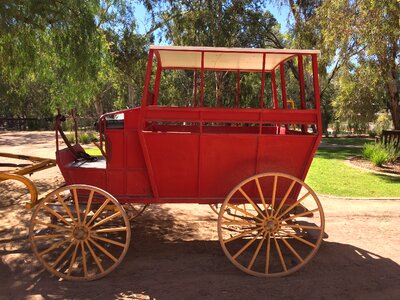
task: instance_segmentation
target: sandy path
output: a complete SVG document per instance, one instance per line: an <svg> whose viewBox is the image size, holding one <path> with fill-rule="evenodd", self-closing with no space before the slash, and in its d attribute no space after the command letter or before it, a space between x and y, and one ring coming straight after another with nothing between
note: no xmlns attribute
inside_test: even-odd
<svg viewBox="0 0 400 300"><path fill-rule="evenodd" d="M343 299L398 299L400 292L400 244L398 221L400 217L400 201L378 201L321 199L326 215L326 231L329 236L322 245L317 255L305 268L289 277L265 280L247 275L236 269L224 256L217 239L216 216L207 206L193 205L153 205L132 226L132 239L129 251L123 262L115 271L104 278L95 282L79 283L59 281L43 269L32 254L27 237L27 228L31 213L21 204L28 199L23 188L12 182L2 182L0 186L0 251L1 255L0 274L0 299L176 299L267 299L272 298ZM0 152L13 152L50 157L54 156L53 133L0 133ZM41 192L57 186L63 181L56 168L32 175Z"/></svg>

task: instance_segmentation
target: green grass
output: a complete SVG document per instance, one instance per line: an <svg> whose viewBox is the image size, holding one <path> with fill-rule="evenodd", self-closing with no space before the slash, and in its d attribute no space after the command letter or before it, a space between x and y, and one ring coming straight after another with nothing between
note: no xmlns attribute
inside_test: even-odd
<svg viewBox="0 0 400 300"><path fill-rule="evenodd" d="M353 148L341 148L323 148L318 150L310 169L306 181L308 185L318 193L336 196L353 197L400 197L400 177L388 176L360 170L350 166L344 161L347 157L355 155L361 155L361 149Z"/></svg>
<svg viewBox="0 0 400 300"><path fill-rule="evenodd" d="M366 137L350 137L352 138L344 137L338 137L336 138L330 137L328 138L323 138L322 141L323 142L330 144L343 145L352 145L361 146L368 142L374 142L374 138Z"/></svg>
<svg viewBox="0 0 400 300"><path fill-rule="evenodd" d="M102 154L100 150L101 149L95 148L85 148L85 152L92 156L102 156Z"/></svg>

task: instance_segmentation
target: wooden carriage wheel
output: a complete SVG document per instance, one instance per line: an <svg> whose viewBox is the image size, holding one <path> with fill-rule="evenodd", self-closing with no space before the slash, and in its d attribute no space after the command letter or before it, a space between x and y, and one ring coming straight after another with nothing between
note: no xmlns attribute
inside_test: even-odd
<svg viewBox="0 0 400 300"><path fill-rule="evenodd" d="M121 262L128 250L131 234L128 217L124 209L112 195L99 188L87 185L70 185L58 189L49 194L36 207L33 213L30 225L29 236L34 254L48 271L59 277L70 280L94 280L102 277L114 270Z"/></svg>
<svg viewBox="0 0 400 300"><path fill-rule="evenodd" d="M290 175L279 173L266 173L253 176L243 181L232 190L223 203L219 213L218 224L218 233L221 246L228 259L237 267L243 271L252 275L262 277L275 277L288 275L298 270L310 261L317 251L321 243L324 233L324 213L319 199L309 186L299 179ZM297 198L293 199L296 189L301 192ZM240 207L244 205L248 206L247 211ZM231 219L234 214L235 219Z"/></svg>

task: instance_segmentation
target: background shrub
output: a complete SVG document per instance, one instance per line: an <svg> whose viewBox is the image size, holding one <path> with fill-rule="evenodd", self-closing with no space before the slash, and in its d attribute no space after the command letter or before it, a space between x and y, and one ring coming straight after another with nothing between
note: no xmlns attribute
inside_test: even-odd
<svg viewBox="0 0 400 300"><path fill-rule="evenodd" d="M387 143L386 145L382 143L377 143L373 144L365 144L362 151L362 155L365 159L369 160L377 166L381 166L386 163L392 163L398 158L400 154L400 150L396 146L394 143Z"/></svg>

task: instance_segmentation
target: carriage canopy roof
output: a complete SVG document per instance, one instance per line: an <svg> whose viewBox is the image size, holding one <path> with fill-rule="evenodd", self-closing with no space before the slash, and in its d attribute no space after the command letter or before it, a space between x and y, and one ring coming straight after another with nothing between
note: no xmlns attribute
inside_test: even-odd
<svg viewBox="0 0 400 300"><path fill-rule="evenodd" d="M204 69L209 70L225 70L258 71L262 71L263 67L264 53L265 55L264 71L268 72L274 70L281 63L296 55L301 54L307 55L314 54L320 54L319 50L276 49L244 48L202 47L172 46L153 46L150 47L155 53L163 69L201 69L202 65L202 54L204 51Z"/></svg>

